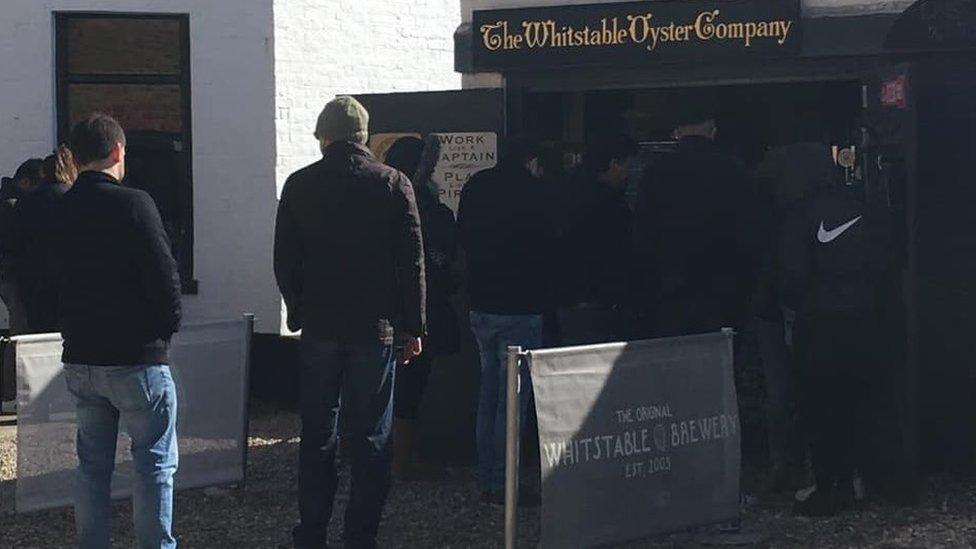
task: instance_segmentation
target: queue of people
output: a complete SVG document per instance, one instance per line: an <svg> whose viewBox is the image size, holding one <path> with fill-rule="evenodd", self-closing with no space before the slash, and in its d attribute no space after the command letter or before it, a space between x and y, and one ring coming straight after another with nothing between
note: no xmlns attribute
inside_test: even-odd
<svg viewBox="0 0 976 549"><path fill-rule="evenodd" d="M323 158L289 176L282 191L275 228L274 272L287 308L287 327L302 334L300 382L299 522L292 532L296 547L325 547L338 481L336 460L340 436L351 466L351 489L343 536L348 547L373 547L393 473L404 479L416 475L416 420L434 358L457 353L462 338L452 296L461 286L457 266L463 254L470 326L479 350L481 376L476 431L479 483L484 503L503 504L507 347L541 348L550 321L560 344L573 345L705 333L728 327L755 331L766 375L767 409L774 487L789 488L790 456L808 437L817 488L795 507L799 514L828 515L845 507L855 472L870 467L870 451L855 443L867 417L859 397L881 372L871 350L883 337L877 312L888 259L886 214L866 207L851 188L836 184L826 144L808 143L774 151L755 176L714 142L719 127L711 113L690 114L675 127L676 150L644 171L633 204L626 193L640 149L630 137L607 136L589 145L581 166L566 176L556 172L533 140L505 139L497 166L474 175L463 189L457 218L439 199L430 179L440 153L437 139L401 138L380 162L367 147L370 114L355 98L339 97L326 104L314 128ZM79 476L75 518L81 547L108 547L110 482L119 423L129 431L136 470L134 523L139 545L172 548L172 478L178 465L176 389L168 368L168 344L180 323L180 279L160 216L148 193L124 187L126 138L121 126L109 116L94 114L74 126L69 143L47 159L27 161L0 189L0 295L9 308L13 333L62 331L68 386L77 403ZM532 410L530 372L523 366L519 410L526 421ZM539 504L539 493L526 485L519 490L521 505ZM793 418L797 402L803 421Z"/></svg>

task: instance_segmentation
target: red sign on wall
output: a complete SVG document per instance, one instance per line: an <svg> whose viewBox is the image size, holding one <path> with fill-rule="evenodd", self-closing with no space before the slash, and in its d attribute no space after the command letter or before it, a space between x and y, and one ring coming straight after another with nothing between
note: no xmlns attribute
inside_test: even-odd
<svg viewBox="0 0 976 549"><path fill-rule="evenodd" d="M881 102L883 106L903 109L907 107L906 79L905 75L900 75L894 79L882 83L881 90Z"/></svg>

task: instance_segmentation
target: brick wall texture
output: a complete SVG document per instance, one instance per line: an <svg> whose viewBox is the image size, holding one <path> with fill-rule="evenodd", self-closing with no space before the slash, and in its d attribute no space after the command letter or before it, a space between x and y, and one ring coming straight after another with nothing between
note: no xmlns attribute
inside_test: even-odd
<svg viewBox="0 0 976 549"><path fill-rule="evenodd" d="M323 105L337 94L377 93L455 89L461 88L461 77L453 69L453 34L460 22L460 6L458 0L274 0L275 112L277 144L277 175L279 192L286 177L295 170L316 160L320 155L313 134L315 121Z"/></svg>

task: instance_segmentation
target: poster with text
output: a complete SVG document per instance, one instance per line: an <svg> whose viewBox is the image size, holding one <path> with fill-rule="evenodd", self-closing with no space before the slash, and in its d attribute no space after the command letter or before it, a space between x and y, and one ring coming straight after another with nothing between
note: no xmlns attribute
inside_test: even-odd
<svg viewBox="0 0 976 549"><path fill-rule="evenodd" d="M432 177L432 181L442 202L451 208L456 216L463 186L475 173L493 167L497 162L497 135L493 132L476 132L472 133L436 133L441 148L439 158Z"/></svg>
<svg viewBox="0 0 976 549"><path fill-rule="evenodd" d="M587 547L608 545L733 519L739 513L740 436L738 409L733 373L732 332L618 344L537 351L529 353L537 413L542 470L542 547Z"/></svg>

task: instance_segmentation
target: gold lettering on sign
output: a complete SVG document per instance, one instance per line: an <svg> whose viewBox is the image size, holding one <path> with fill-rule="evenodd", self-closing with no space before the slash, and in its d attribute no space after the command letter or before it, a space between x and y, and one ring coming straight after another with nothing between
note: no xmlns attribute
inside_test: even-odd
<svg viewBox="0 0 976 549"><path fill-rule="evenodd" d="M653 12L600 18L582 26L565 25L553 19L512 21L505 20L484 24L480 27L484 49L490 52L555 48L586 48L597 47L642 46L651 53L667 45L692 42L733 41L748 49L761 40L773 41L782 47L790 38L794 20L723 21L722 9L702 11L692 21L657 21Z"/></svg>
<svg viewBox="0 0 976 549"><path fill-rule="evenodd" d="M494 24L488 24L482 25L480 29L483 39L484 47L490 51L497 51L503 47L504 37L508 22L504 21L500 21Z"/></svg>

